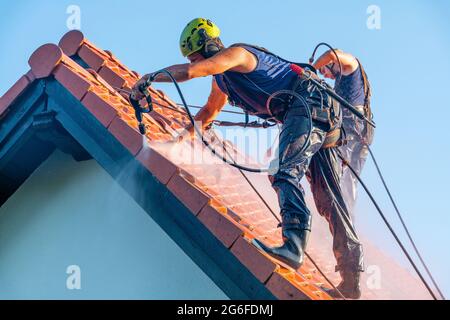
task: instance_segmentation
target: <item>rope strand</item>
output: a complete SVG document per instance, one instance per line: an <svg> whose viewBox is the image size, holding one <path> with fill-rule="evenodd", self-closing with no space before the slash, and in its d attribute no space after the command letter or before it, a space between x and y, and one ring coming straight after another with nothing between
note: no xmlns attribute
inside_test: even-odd
<svg viewBox="0 0 450 320"><path fill-rule="evenodd" d="M370 147L367 145L369 152L374 163L379 176L386 191L401 223L421 263L436 289L441 297L445 300L445 296L443 294L429 269L416 245L415 241L413 239L408 227L407 226L390 191L385 180L380 168L372 151Z"/></svg>
<svg viewBox="0 0 450 320"><path fill-rule="evenodd" d="M367 187L364 182L357 173L354 169L349 163L342 155L338 154L339 158L342 160L343 164L347 166L362 186L374 205L382 219L394 238L401 249L419 277L422 282L434 300L437 300L437 298L432 290L424 278L417 266L414 262L406 249L396 233L388 221L372 194Z"/></svg>

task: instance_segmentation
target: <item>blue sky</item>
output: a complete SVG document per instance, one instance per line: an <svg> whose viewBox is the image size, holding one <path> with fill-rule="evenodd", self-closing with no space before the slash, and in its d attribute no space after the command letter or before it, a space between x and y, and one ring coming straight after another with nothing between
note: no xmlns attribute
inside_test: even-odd
<svg viewBox="0 0 450 320"><path fill-rule="evenodd" d="M81 29L90 40L101 48L110 50L129 67L141 73L157 70L168 65L184 62L178 48L179 34L186 23L195 16L209 17L221 27L223 43L248 42L264 46L287 58L299 61L307 61L316 43L325 41L357 56L365 66L373 88L372 105L378 127L373 147L414 236L439 281L450 296L450 279L448 275L450 235L450 212L448 183L450 179L450 150L448 80L450 65L448 54L450 48L449 1L424 1L310 1L174 1L44 1L2 1L0 5L2 16L0 23L0 69L2 73L0 84L0 94L6 91L20 75L28 70L27 60L32 52L43 43L57 42L67 30L67 6L74 4L81 8ZM189 104L203 104L208 95L210 79L197 79L182 86ZM370 160L363 175L394 222L394 216ZM367 16L366 9L371 3L381 8L381 30L369 30L366 25ZM366 219L375 225L381 223L374 210L368 210ZM159 86L178 101L174 90L168 85ZM371 207L368 203L362 203L361 208ZM361 196L361 203L368 200Z"/></svg>

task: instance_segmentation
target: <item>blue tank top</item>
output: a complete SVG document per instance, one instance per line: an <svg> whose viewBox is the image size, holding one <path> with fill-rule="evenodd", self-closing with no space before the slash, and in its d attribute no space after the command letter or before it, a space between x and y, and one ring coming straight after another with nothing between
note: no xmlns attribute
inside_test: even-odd
<svg viewBox="0 0 450 320"><path fill-rule="evenodd" d="M291 89L297 79L297 75L290 69L290 62L284 60L274 55L250 46L244 45L239 46L254 54L258 61L256 69L249 73L244 73L229 71L214 76L217 83L222 92L226 94L231 105L240 107L250 114L265 118L269 117L270 115L266 108L266 104L270 95L281 89Z"/></svg>
<svg viewBox="0 0 450 320"><path fill-rule="evenodd" d="M365 106L365 98L364 81L361 72L361 67L359 66L351 75L343 76L335 82L335 90L337 94L338 94L354 106Z"/></svg>

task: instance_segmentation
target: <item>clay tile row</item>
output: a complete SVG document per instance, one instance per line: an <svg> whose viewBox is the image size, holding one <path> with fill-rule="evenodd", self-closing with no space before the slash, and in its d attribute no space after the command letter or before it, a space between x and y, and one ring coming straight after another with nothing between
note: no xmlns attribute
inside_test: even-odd
<svg viewBox="0 0 450 320"><path fill-rule="evenodd" d="M139 78L138 74L128 69L115 58L110 52L99 49L89 42L79 30L72 30L64 35L58 44L67 56L77 55L94 70L98 72L101 76L113 86L121 88L126 87L131 87L134 82Z"/></svg>
<svg viewBox="0 0 450 320"><path fill-rule="evenodd" d="M116 88L129 90L139 78L139 74L129 69L118 60L111 52L100 49L87 40L81 32L77 30L72 30L64 35L60 41L59 45L65 54L71 57L77 55L91 68L97 72L100 77L109 84L112 88ZM156 103L173 108L178 112L177 117L166 108L162 109L160 113L167 116L172 119L178 118L183 121L175 121L174 127L178 129L185 126L187 122L187 118L185 115L179 116L185 113L161 91L150 88L150 90ZM165 132L171 130L164 126ZM158 117L154 112L151 117ZM167 132L171 134L174 132Z"/></svg>

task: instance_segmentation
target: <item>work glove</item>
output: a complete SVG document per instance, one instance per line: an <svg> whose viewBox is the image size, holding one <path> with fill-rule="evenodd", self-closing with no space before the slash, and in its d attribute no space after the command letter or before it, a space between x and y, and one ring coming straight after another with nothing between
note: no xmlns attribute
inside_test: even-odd
<svg viewBox="0 0 450 320"><path fill-rule="evenodd" d="M183 129L175 139L176 142L180 142L184 141L188 142L192 142L198 135L192 124L190 124L184 129ZM209 124L209 125L205 127L200 129L204 138L208 141L210 141L214 140L213 131L211 131L212 129L212 123Z"/></svg>
<svg viewBox="0 0 450 320"><path fill-rule="evenodd" d="M145 96L142 91L141 88L143 86L149 86L149 80L153 78L153 76L151 73L145 75L139 80L136 82L132 89L131 93L131 97L136 100L140 100L144 98Z"/></svg>
<svg viewBox="0 0 450 320"><path fill-rule="evenodd" d="M180 142L188 140L192 140L195 136L195 131L192 125L189 125L189 126L182 130L175 138L175 142Z"/></svg>

